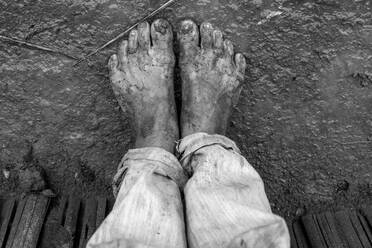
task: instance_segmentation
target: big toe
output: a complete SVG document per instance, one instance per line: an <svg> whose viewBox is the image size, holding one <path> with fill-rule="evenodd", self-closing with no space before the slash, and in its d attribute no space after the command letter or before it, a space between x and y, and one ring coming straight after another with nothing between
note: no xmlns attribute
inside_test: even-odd
<svg viewBox="0 0 372 248"><path fill-rule="evenodd" d="M178 39L182 46L183 45L191 45L198 46L199 40L199 31L197 25L191 20L185 20L181 22L181 25L180 30L178 34Z"/></svg>
<svg viewBox="0 0 372 248"><path fill-rule="evenodd" d="M157 19L152 23L151 28L151 36L153 44L153 46L162 49L168 49L172 48L173 36L173 34L171 26L166 20L162 19Z"/></svg>
<svg viewBox="0 0 372 248"><path fill-rule="evenodd" d="M199 42L199 31L197 25L191 20L185 20L181 22L181 26L178 35L178 40L180 45L181 59L194 55L198 48Z"/></svg>

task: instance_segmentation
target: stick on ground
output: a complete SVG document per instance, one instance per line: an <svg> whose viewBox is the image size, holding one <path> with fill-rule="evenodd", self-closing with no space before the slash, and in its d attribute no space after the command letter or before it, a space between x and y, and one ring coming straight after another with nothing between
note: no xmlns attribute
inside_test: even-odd
<svg viewBox="0 0 372 248"><path fill-rule="evenodd" d="M74 66L75 66L86 60L88 58L97 53L108 46L113 43L119 39L123 37L130 31L133 29L139 24L143 22L152 17L158 13L162 10L168 7L172 4L178 0L169 0L158 8L140 20L115 37L98 48L81 59L77 62L76 62Z"/></svg>
<svg viewBox="0 0 372 248"><path fill-rule="evenodd" d="M20 45L43 51L56 54L62 55L68 58L76 60L78 60L80 59L72 55L50 48L35 44L24 41L18 39L0 35L0 39L8 42L15 43L18 45Z"/></svg>

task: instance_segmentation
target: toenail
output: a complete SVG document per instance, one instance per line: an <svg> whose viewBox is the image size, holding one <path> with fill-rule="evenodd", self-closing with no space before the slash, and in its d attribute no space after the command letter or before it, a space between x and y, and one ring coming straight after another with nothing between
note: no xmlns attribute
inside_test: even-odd
<svg viewBox="0 0 372 248"><path fill-rule="evenodd" d="M162 20L158 20L154 25L155 30L160 33L164 35L165 33L166 35L167 31L168 26L166 22Z"/></svg>
<svg viewBox="0 0 372 248"><path fill-rule="evenodd" d="M203 28L211 29L212 27L211 23L203 23Z"/></svg>
<svg viewBox="0 0 372 248"><path fill-rule="evenodd" d="M109 67L110 68L112 69L116 66L117 62L117 57L115 54L111 56L108 63Z"/></svg>
<svg viewBox="0 0 372 248"><path fill-rule="evenodd" d="M192 23L186 22L184 23L183 24L181 28L181 32L184 34L188 34L188 33L192 32L193 28L193 27Z"/></svg>

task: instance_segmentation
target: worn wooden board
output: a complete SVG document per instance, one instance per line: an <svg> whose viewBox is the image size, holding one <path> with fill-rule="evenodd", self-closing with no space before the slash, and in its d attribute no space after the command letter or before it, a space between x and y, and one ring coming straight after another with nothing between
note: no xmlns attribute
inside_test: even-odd
<svg viewBox="0 0 372 248"><path fill-rule="evenodd" d="M340 211L335 213L336 220L339 226L341 231L345 238L347 242L349 247L354 248L364 248L363 244L362 244L350 218L350 212L346 211Z"/></svg>
<svg viewBox="0 0 372 248"><path fill-rule="evenodd" d="M371 219L372 215L372 207L361 211L349 210L334 212L327 212L316 214L306 215L297 220L292 223L292 228L290 228L291 238L291 248L316 248L320 247L333 248L372 248L372 225Z"/></svg>
<svg viewBox="0 0 372 248"><path fill-rule="evenodd" d="M367 235L366 230L364 230L363 226L360 221L357 211L354 210L349 212L349 217L354 229L357 234L359 240L363 247L372 247L372 244L369 239Z"/></svg>
<svg viewBox="0 0 372 248"><path fill-rule="evenodd" d="M55 203L50 212L47 218L48 231L45 230L41 238L41 248L54 247L61 247L76 248L85 247L88 240L105 218L109 211L110 207L106 198L101 197L96 199L94 198L83 200L76 196L72 195L67 197L62 197L55 200Z"/></svg>
<svg viewBox="0 0 372 248"><path fill-rule="evenodd" d="M5 246L7 248L35 248L37 245L40 233L44 224L44 220L49 203L49 198L41 195L30 195L19 201L16 211Z"/></svg>
<svg viewBox="0 0 372 248"><path fill-rule="evenodd" d="M68 247L72 248L73 247L75 242L77 225L78 221L79 213L81 206L81 200L79 197L75 196L70 196L68 200L68 203L66 208L65 217L63 225L71 236L71 239Z"/></svg>
<svg viewBox="0 0 372 248"><path fill-rule="evenodd" d="M348 248L346 243L340 235L339 229L338 231L335 221L336 222L334 214L330 212L327 212L316 215L316 218L323 237L328 247Z"/></svg>
<svg viewBox="0 0 372 248"><path fill-rule="evenodd" d="M90 199L86 201L84 210L80 236L79 244L79 248L83 248L85 247L88 240L94 232L96 230L96 226L97 206L97 201L94 199Z"/></svg>
<svg viewBox="0 0 372 248"><path fill-rule="evenodd" d="M293 235L295 236L291 236L292 241L294 238L298 247L299 248L310 248L310 246L303 224L300 220L299 220L292 222L293 231Z"/></svg>
<svg viewBox="0 0 372 248"><path fill-rule="evenodd" d="M290 239L291 243L290 241L291 248L298 248L297 241L297 240L294 234L293 225L289 225L288 228L290 234L291 240Z"/></svg>
<svg viewBox="0 0 372 248"><path fill-rule="evenodd" d="M0 213L0 248L5 247L6 243L10 230L12 221L14 217L16 208L16 203L15 199L7 199L9 200L2 199L0 202L0 208L1 206Z"/></svg>
<svg viewBox="0 0 372 248"><path fill-rule="evenodd" d="M366 235L367 236L370 243L372 243L372 222L369 223L367 219L365 214L364 214L363 210L359 212L358 215L359 220L362 226L364 231L365 231ZM372 211L372 208L371 209Z"/></svg>
<svg viewBox="0 0 372 248"><path fill-rule="evenodd" d="M307 234L307 236L309 240L312 247L325 248L327 248L326 242L323 237L320 227L318 223L315 215L307 215L302 217L302 221Z"/></svg>

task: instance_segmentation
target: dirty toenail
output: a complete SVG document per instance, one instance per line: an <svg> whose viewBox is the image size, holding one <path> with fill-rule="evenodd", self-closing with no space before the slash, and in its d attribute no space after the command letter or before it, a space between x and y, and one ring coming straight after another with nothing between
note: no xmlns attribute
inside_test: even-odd
<svg viewBox="0 0 372 248"><path fill-rule="evenodd" d="M115 54L111 56L109 60L108 65L110 69L114 69L117 65L118 61L117 57Z"/></svg>
<svg viewBox="0 0 372 248"><path fill-rule="evenodd" d="M159 20L155 23L154 28L155 26L155 31L156 31L164 35L167 33L168 26L166 22L163 20Z"/></svg>
<svg viewBox="0 0 372 248"><path fill-rule="evenodd" d="M187 34L192 32L193 30L193 24L191 22L187 21L186 21L182 23L181 32L183 34Z"/></svg>
<svg viewBox="0 0 372 248"><path fill-rule="evenodd" d="M203 28L209 29L213 28L212 27L211 23L207 23L209 22L201 24L203 25Z"/></svg>

